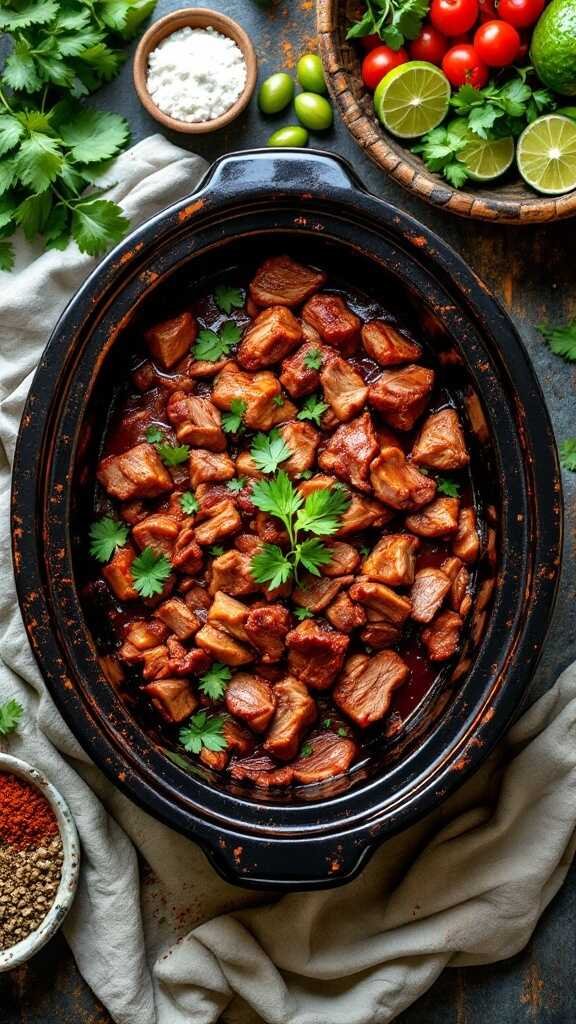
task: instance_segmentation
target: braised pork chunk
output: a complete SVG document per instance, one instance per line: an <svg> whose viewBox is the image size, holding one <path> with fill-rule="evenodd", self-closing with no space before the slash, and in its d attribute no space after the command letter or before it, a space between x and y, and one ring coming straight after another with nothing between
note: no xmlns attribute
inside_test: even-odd
<svg viewBox="0 0 576 1024"><path fill-rule="evenodd" d="M258 306L266 307L279 305L291 307L299 306L323 286L326 280L325 273L299 264L287 255L269 258L259 268L249 287L249 292L252 299Z"/></svg>

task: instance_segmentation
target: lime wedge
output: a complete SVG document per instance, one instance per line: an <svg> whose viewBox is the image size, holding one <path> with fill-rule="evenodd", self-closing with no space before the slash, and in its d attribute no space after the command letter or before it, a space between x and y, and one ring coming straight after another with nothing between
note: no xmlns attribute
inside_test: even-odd
<svg viewBox="0 0 576 1024"><path fill-rule="evenodd" d="M438 126L444 118L448 110L451 90L448 80L440 69L426 61L410 61L391 70L378 85L374 97L374 105L377 116L386 129L400 138L412 138L420 136Z"/></svg>
<svg viewBox="0 0 576 1024"><path fill-rule="evenodd" d="M464 165L471 179L480 182L485 182L496 178L503 174L511 165L514 159L515 149L514 141L512 137L495 140L483 140L475 135L458 154L458 158Z"/></svg>
<svg viewBox="0 0 576 1024"><path fill-rule="evenodd" d="M536 120L527 127L519 138L517 148L517 161L520 172L525 181L540 193L551 195L566 193L576 188L576 123L567 117L555 114L548 114Z"/></svg>

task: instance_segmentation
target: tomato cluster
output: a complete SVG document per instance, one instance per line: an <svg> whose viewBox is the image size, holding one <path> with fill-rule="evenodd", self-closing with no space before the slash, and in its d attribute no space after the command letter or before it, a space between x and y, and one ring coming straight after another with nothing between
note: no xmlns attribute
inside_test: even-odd
<svg viewBox="0 0 576 1024"><path fill-rule="evenodd" d="M424 60L441 67L454 88L468 83L477 88L483 87L488 81L490 70L507 66L525 58L529 49L525 31L533 26L544 9L545 0L432 0L428 19L424 24L417 38L409 43L407 49L393 50L374 35L362 38L362 43L367 52L362 65L362 77L367 89L374 90L383 77L393 68L410 60Z"/></svg>

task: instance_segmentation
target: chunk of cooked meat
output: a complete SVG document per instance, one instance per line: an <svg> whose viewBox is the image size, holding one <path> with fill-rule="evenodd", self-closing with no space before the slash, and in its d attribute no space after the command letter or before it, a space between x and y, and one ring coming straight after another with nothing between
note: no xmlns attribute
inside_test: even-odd
<svg viewBox="0 0 576 1024"><path fill-rule="evenodd" d="M222 735L227 745L225 750L219 751L212 751L203 747L198 759L204 764L213 769L222 771L228 764L231 756L236 754L241 757L252 754L254 747L254 739L249 731L237 722L229 718L224 721L222 728Z"/></svg>
<svg viewBox="0 0 576 1024"><path fill-rule="evenodd" d="M279 661L285 654L285 638L292 625L292 620L289 611L280 604L271 604L266 607L255 607L250 609L246 622L246 633L251 643L259 650L263 663L269 664Z"/></svg>
<svg viewBox="0 0 576 1024"><path fill-rule="evenodd" d="M146 443L142 443L119 455L110 455L100 461L97 472L97 479L110 496L121 501L128 501L138 498L152 498L172 489L174 485L172 477L163 464L153 445Z"/></svg>
<svg viewBox="0 0 576 1024"><path fill-rule="evenodd" d="M257 675L245 672L240 672L233 675L226 688L225 697L226 707L229 713L245 722L254 732L261 733L266 731L272 719L276 708L276 699L273 687L268 681Z"/></svg>
<svg viewBox="0 0 576 1024"><path fill-rule="evenodd" d="M458 649L463 621L459 614L453 611L445 610L440 613L431 623L422 630L421 636L430 660L434 662L446 660L452 657Z"/></svg>
<svg viewBox="0 0 576 1024"><path fill-rule="evenodd" d="M256 479L263 479L265 474L258 469L250 451L240 452L236 459L236 471L238 477L247 477L251 480Z"/></svg>
<svg viewBox="0 0 576 1024"><path fill-rule="evenodd" d="M440 608L451 588L451 580L441 569L430 567L419 570L416 574L414 582L411 590L410 597L412 604L412 617L416 622L426 623L430 622Z"/></svg>
<svg viewBox="0 0 576 1024"><path fill-rule="evenodd" d="M452 553L468 564L473 564L479 557L481 545L479 533L477 528L476 515L474 509L470 507L463 507L460 511L457 531L452 542Z"/></svg>
<svg viewBox="0 0 576 1024"><path fill-rule="evenodd" d="M458 521L460 501L455 497L439 496L419 512L414 512L405 519L406 528L419 536L432 538L445 536L455 533L458 527Z"/></svg>
<svg viewBox="0 0 576 1024"><path fill-rule="evenodd" d="M212 594L221 589L232 596L239 596L257 593L260 587L253 578L251 572L251 563L252 555L236 550L228 550L225 554L214 559L211 567L210 590Z"/></svg>
<svg viewBox="0 0 576 1024"><path fill-rule="evenodd" d="M453 409L447 408L437 412L433 413L428 416L421 428L412 451L412 458L414 462L443 471L461 469L469 463L469 456L463 430L457 412Z"/></svg>
<svg viewBox="0 0 576 1024"><path fill-rule="evenodd" d="M356 655L348 659L344 670L333 691L333 699L338 708L360 727L365 728L382 719L389 710L394 690L407 681L411 670L397 653L388 650L372 656Z"/></svg>
<svg viewBox="0 0 576 1024"><path fill-rule="evenodd" d="M311 752L301 756L292 763L295 781L302 784L311 784L334 778L345 773L350 767L358 753L358 749L354 740L348 737L341 737L329 730L311 738L308 742Z"/></svg>
<svg viewBox="0 0 576 1024"><path fill-rule="evenodd" d="M411 430L427 406L435 377L434 371L420 365L411 364L399 369L385 370L369 390L368 400L381 414L388 424L394 428L404 431Z"/></svg>
<svg viewBox="0 0 576 1024"><path fill-rule="evenodd" d="M274 694L276 701L276 707L268 735L263 745L263 750L279 760L288 761L296 756L305 729L314 722L317 716L317 708L315 702L302 682L289 676L274 686Z"/></svg>
<svg viewBox="0 0 576 1024"><path fill-rule="evenodd" d="M350 491L351 502L346 511L340 519L340 525L334 536L343 537L373 527L384 526L393 517L393 513L379 502L370 499ZM334 477L324 474L317 474L308 480L300 483L298 489L305 497L316 490L330 488L339 482Z"/></svg>
<svg viewBox="0 0 576 1024"><path fill-rule="evenodd" d="M285 546L289 538L287 532L278 519L260 510L256 515L252 525L261 541L265 543L279 544Z"/></svg>
<svg viewBox="0 0 576 1024"><path fill-rule="evenodd" d="M151 620L138 620L131 623L124 638L125 642L133 647L139 652L152 648L163 642L166 638L169 631L168 627L164 622Z"/></svg>
<svg viewBox="0 0 576 1024"><path fill-rule="evenodd" d="M162 644L143 652L143 668L142 673L145 680L156 679L169 678L174 675L169 664L169 652L166 644Z"/></svg>
<svg viewBox="0 0 576 1024"><path fill-rule="evenodd" d="M136 501L122 503L120 507L120 514L123 520L131 525L134 525L142 519L145 518L148 513L147 506L143 501L135 500Z"/></svg>
<svg viewBox="0 0 576 1024"><path fill-rule="evenodd" d="M374 320L362 325L362 343L368 355L375 361L383 366L389 366L413 362L419 360L422 354L422 347L416 342L412 341L389 324L381 320Z"/></svg>
<svg viewBox="0 0 576 1024"><path fill-rule="evenodd" d="M291 672L313 689L323 690L328 688L341 668L349 643L349 637L329 628L324 628L313 620L305 620L287 634L286 643L288 650L288 665Z"/></svg>
<svg viewBox="0 0 576 1024"><path fill-rule="evenodd" d="M344 576L355 573L360 563L360 554L354 546L345 542L336 540L324 540L325 547L330 551L331 559L328 564L320 566L319 570L323 576L332 577Z"/></svg>
<svg viewBox="0 0 576 1024"><path fill-rule="evenodd" d="M210 378L214 377L224 369L227 364L232 360L226 356L216 361L200 360L196 360L192 358L186 363L186 375L193 380Z"/></svg>
<svg viewBox="0 0 576 1024"><path fill-rule="evenodd" d="M166 642L168 650L168 676L183 676L200 675L207 671L211 663L211 659L206 652L196 647L188 649L175 637L173 636L168 638Z"/></svg>
<svg viewBox="0 0 576 1024"><path fill-rule="evenodd" d="M132 564L136 556L132 547L117 548L110 562L102 568L102 575L118 600L125 601L137 599L139 595L135 588L132 573Z"/></svg>
<svg viewBox="0 0 576 1024"><path fill-rule="evenodd" d="M242 368L252 371L261 370L278 363L302 341L302 332L300 323L289 310L283 306L273 306L263 310L246 330L237 352L237 360Z"/></svg>
<svg viewBox="0 0 576 1024"><path fill-rule="evenodd" d="M153 513L136 524L132 530L132 538L141 550L147 547L151 547L157 552L162 553L171 558L176 541L181 530L181 524L179 520L169 515L162 513Z"/></svg>
<svg viewBox="0 0 576 1024"><path fill-rule="evenodd" d="M472 605L472 598L470 592L470 571L464 566L462 566L452 581L452 585L450 595L450 602L453 610L457 612L462 618L466 617L470 610Z"/></svg>
<svg viewBox="0 0 576 1024"><path fill-rule="evenodd" d="M350 595L351 599L377 612L382 619L396 626L402 625L410 615L411 609L410 599L400 595L384 584L361 578L350 589Z"/></svg>
<svg viewBox="0 0 576 1024"><path fill-rule="evenodd" d="M313 296L303 307L302 316L318 333L323 341L347 355L351 354L357 346L360 338L361 320L340 296L328 293L321 293Z"/></svg>
<svg viewBox="0 0 576 1024"><path fill-rule="evenodd" d="M206 623L196 635L195 642L199 647L216 660L220 661L227 665L236 666L247 664L254 659L254 652L242 645L224 629L219 626Z"/></svg>
<svg viewBox="0 0 576 1024"><path fill-rule="evenodd" d="M298 420L291 420L279 427L279 433L292 453L289 459L283 462L281 468L291 476L296 476L310 469L314 465L316 452L320 439L320 434L311 424Z"/></svg>
<svg viewBox="0 0 576 1024"><path fill-rule="evenodd" d="M414 580L416 553L420 546L420 541L415 537L405 534L390 534L383 536L365 559L362 565L362 572L364 576L391 586L410 586Z"/></svg>
<svg viewBox="0 0 576 1024"><path fill-rule="evenodd" d="M358 604L352 601L347 593L341 593L337 597L329 606L326 610L326 617L333 627L337 630L344 633L351 633L353 629L358 628L364 625L366 621L366 615L364 609Z"/></svg>
<svg viewBox="0 0 576 1024"><path fill-rule="evenodd" d="M181 588L185 594L185 600L187 604L194 612L199 614L201 619L205 620L206 617L201 614L207 611L211 603L211 598L207 590L202 586L194 581L188 581L185 589Z"/></svg>
<svg viewBox="0 0 576 1024"><path fill-rule="evenodd" d="M374 621L367 624L360 634L361 640L367 645L375 650L381 650L395 645L400 639L402 632L401 628L393 625L392 623L383 621Z"/></svg>
<svg viewBox="0 0 576 1024"><path fill-rule="evenodd" d="M198 334L198 323L190 312L185 312L175 317L155 325L145 332L145 339L152 358L166 370L170 370L187 354L194 343Z"/></svg>
<svg viewBox="0 0 576 1024"><path fill-rule="evenodd" d="M160 604L153 615L167 626L180 640L186 640L193 636L199 629L201 625L200 621L183 599L172 597Z"/></svg>
<svg viewBox="0 0 576 1024"><path fill-rule="evenodd" d="M269 757L264 755L251 758L246 758L232 764L230 768L230 776L237 781L248 781L262 788L267 788L291 785L293 778L293 771L290 765L279 766Z"/></svg>
<svg viewBox="0 0 576 1024"><path fill-rule="evenodd" d="M368 393L368 388L360 374L352 367L348 361L335 354L329 353L324 360L320 376L325 400L330 406L339 421L348 422L364 408Z"/></svg>
<svg viewBox="0 0 576 1024"><path fill-rule="evenodd" d="M206 512L202 511L197 515L194 528L196 540L202 546L211 545L238 532L242 525L241 517L232 499L224 499L212 507Z"/></svg>
<svg viewBox="0 0 576 1024"><path fill-rule="evenodd" d="M194 447L206 449L215 452L224 452L226 448L226 439L221 426L221 418L220 411L209 399L193 396L180 391L175 391L170 396L167 406L167 417L174 426L177 440L181 444L188 444Z"/></svg>
<svg viewBox="0 0 576 1024"><path fill-rule="evenodd" d="M182 679L171 679L167 678L147 684L143 687L143 691L149 696L151 702L165 720L173 724L178 724L186 720L198 708L198 700L192 691L188 680Z"/></svg>
<svg viewBox="0 0 576 1024"><path fill-rule="evenodd" d="M229 362L221 373L217 377L212 395L212 401L220 410L230 410L232 402L237 398L247 404L243 419L247 429L254 430L268 431L275 425L296 416L298 409L290 402L285 399L282 405L275 404L274 399L281 397L281 386L276 376L268 371L251 374L243 372L235 363Z"/></svg>
<svg viewBox="0 0 576 1024"><path fill-rule="evenodd" d="M354 577L351 575L332 578L313 575L307 572L302 578L300 584L292 593L292 600L299 606L307 608L311 612L316 613L326 608L331 603L342 588L352 582Z"/></svg>
<svg viewBox="0 0 576 1024"><path fill-rule="evenodd" d="M370 414L367 412L352 421L337 428L319 454L318 463L321 469L336 474L339 478L363 491L370 492L369 475L370 465L378 451L378 444Z"/></svg>
<svg viewBox="0 0 576 1024"><path fill-rule="evenodd" d="M378 498L386 504L398 510L410 510L417 509L433 500L436 493L436 484L433 479L419 472L406 458L403 452L395 447L383 447L379 456L371 463L370 474L371 483Z"/></svg>
<svg viewBox="0 0 576 1024"><path fill-rule="evenodd" d="M250 640L245 627L249 612L249 608L241 602L222 591L216 591L213 602L208 612L208 622L225 630L241 642L248 644Z"/></svg>
<svg viewBox="0 0 576 1024"><path fill-rule="evenodd" d="M196 540L194 526L185 523L180 530L173 549L171 557L172 563L175 569L185 573L194 574L201 570L203 565L203 552Z"/></svg>
<svg viewBox="0 0 576 1024"><path fill-rule="evenodd" d="M268 258L258 269L249 286L250 297L259 306L271 306L278 305L292 307L300 305L326 283L326 273L300 264L285 255Z"/></svg>
<svg viewBox="0 0 576 1024"><path fill-rule="evenodd" d="M204 449L191 450L189 461L190 482L193 488L204 482L212 481L231 480L235 474L235 464L227 453L214 453Z"/></svg>
<svg viewBox="0 0 576 1024"><path fill-rule="evenodd" d="M283 361L280 376L280 382L293 399L297 399L316 392L320 385L320 368L315 369L307 365L309 359L316 362L313 357L322 354L320 343L308 342L300 346L295 353Z"/></svg>

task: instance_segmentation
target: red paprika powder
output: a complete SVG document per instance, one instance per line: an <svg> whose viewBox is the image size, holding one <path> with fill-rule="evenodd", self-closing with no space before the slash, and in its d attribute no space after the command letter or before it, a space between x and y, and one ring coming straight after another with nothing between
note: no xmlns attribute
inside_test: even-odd
<svg viewBox="0 0 576 1024"><path fill-rule="evenodd" d="M35 789L11 774L0 774L0 842L21 850L40 845L46 839L57 835L59 831L57 820L47 800Z"/></svg>

